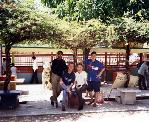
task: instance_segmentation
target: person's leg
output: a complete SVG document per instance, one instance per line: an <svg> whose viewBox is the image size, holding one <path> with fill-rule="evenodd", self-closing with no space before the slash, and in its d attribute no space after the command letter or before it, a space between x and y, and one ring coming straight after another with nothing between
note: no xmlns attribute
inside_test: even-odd
<svg viewBox="0 0 149 122"><path fill-rule="evenodd" d="M149 86L149 76L147 74L146 78L147 84L147 89Z"/></svg>
<svg viewBox="0 0 149 122"><path fill-rule="evenodd" d="M95 82L97 81L93 82L93 87L95 94L95 98L93 106L96 107L96 102L97 104L98 97L100 93L100 82Z"/></svg>
<svg viewBox="0 0 149 122"><path fill-rule="evenodd" d="M68 87L63 83L61 86L62 89L66 91L67 91L67 89Z"/></svg>
<svg viewBox="0 0 149 122"><path fill-rule="evenodd" d="M53 96L51 96L51 103L53 106L55 101L57 104L57 96L58 98L57 90L58 84L59 76L55 75L57 74L52 73L51 80L52 88ZM56 105L56 107L57 107L57 106Z"/></svg>
<svg viewBox="0 0 149 122"><path fill-rule="evenodd" d="M37 74L37 70L36 69L34 73L35 83L39 84L39 82Z"/></svg>
<svg viewBox="0 0 149 122"><path fill-rule="evenodd" d="M34 76L35 74L33 69L32 71L32 76L30 82L32 85L34 82Z"/></svg>
<svg viewBox="0 0 149 122"><path fill-rule="evenodd" d="M62 111L65 111L66 110L66 106L68 101L68 94L67 90L66 86L64 85L61 87L66 88L66 89L63 89L63 93L62 104Z"/></svg>
<svg viewBox="0 0 149 122"><path fill-rule="evenodd" d="M141 90L143 89L142 86L142 75L138 74L139 79L138 83L140 91Z"/></svg>
<svg viewBox="0 0 149 122"><path fill-rule="evenodd" d="M82 110L83 109L83 105L82 94L82 88L80 88L76 89L76 90L78 97L78 110Z"/></svg>
<svg viewBox="0 0 149 122"><path fill-rule="evenodd" d="M79 91L80 93L80 99L79 97L80 101L79 103L80 103L78 110L82 110L83 108L84 102L85 102L83 98L82 99L82 95L83 91L86 91L86 85L84 84Z"/></svg>
<svg viewBox="0 0 149 122"><path fill-rule="evenodd" d="M55 75L54 82L53 86L54 86L53 92L53 96L56 107L57 108L58 107L58 103L57 99L61 92L60 81L60 76Z"/></svg>
<svg viewBox="0 0 149 122"><path fill-rule="evenodd" d="M141 82L141 76L142 75L138 74L138 79L139 77L138 84L140 91L142 89Z"/></svg>
<svg viewBox="0 0 149 122"><path fill-rule="evenodd" d="M145 78L146 77L142 76L142 83L144 90L147 90L147 87L145 82Z"/></svg>
<svg viewBox="0 0 149 122"><path fill-rule="evenodd" d="M93 92L92 94L93 90L93 85L92 81L89 81L88 84L88 88L87 89L89 93L89 95L91 99L90 103L88 105L92 104L94 100L93 99Z"/></svg>

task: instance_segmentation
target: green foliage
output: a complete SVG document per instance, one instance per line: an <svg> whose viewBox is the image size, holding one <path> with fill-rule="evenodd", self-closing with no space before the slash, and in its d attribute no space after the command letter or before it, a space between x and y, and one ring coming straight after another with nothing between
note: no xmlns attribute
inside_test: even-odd
<svg viewBox="0 0 149 122"><path fill-rule="evenodd" d="M149 20L149 0L130 0L130 15L133 16L137 21L138 19L138 21L142 19Z"/></svg>
<svg viewBox="0 0 149 122"><path fill-rule="evenodd" d="M109 35L108 36L107 26L99 21L94 19L87 21L83 23L82 22L78 22L74 21L63 23L63 30L65 30L65 40L59 42L59 43L62 47L73 48L77 48L81 49L86 48L90 48L99 45L106 46L108 45L108 41L107 38Z"/></svg>
<svg viewBox="0 0 149 122"><path fill-rule="evenodd" d="M135 20L131 18L127 18L123 17L123 18L116 19L112 22L114 26L114 34L117 38L118 39L114 38L117 40L113 40L113 45L117 46L117 43L122 42L123 44L128 43L135 42L140 43L144 43L149 41L149 25L148 21L135 21Z"/></svg>
<svg viewBox="0 0 149 122"><path fill-rule="evenodd" d="M112 1L112 5L115 16L116 17L121 17L126 13L129 11L130 1L131 0L110 0Z"/></svg>
<svg viewBox="0 0 149 122"><path fill-rule="evenodd" d="M129 16L132 17L138 21L142 19L149 20L149 1L147 0L42 0L44 4L48 5L49 7L54 8L54 13L58 14L58 17L63 18L70 21L70 20L85 21L92 19L97 19L105 23L110 23L111 21L111 19L116 18L122 17L127 13L129 13Z"/></svg>
<svg viewBox="0 0 149 122"><path fill-rule="evenodd" d="M33 40L45 40L41 42L49 43L49 40L53 40L53 42L61 46L69 48L78 47L76 48L91 47L98 45L103 46L108 46L113 44L113 42L123 41L126 42L135 41L143 43L148 40L148 30L149 30L147 21L141 21L137 22L131 18L125 17L121 18L128 9L127 6L131 6L134 1L124 0L119 0L122 1L118 3L114 0L61 0L53 1L57 8L56 12L59 18L62 18L63 20L58 19L56 15L51 14L48 9L42 10L43 8L38 9L34 5L32 0L29 0L29 2L19 2L16 4L9 4L11 5L4 4L0 9L0 37L1 43L8 43L12 45L23 41L30 40L33 42ZM103 24L106 22L109 24ZM121 9L121 11L117 11ZM113 18L118 17L120 18Z"/></svg>
<svg viewBox="0 0 149 122"><path fill-rule="evenodd" d="M32 41L39 40L44 40L48 39L53 40L59 40L63 38L62 33L62 31L58 29L56 22L58 21L60 21L55 18L49 15L48 11L40 11L36 9L32 1L22 1L21 2L9 4L3 4L1 8L0 9L0 39L1 43L6 44L12 45L20 42L28 40Z"/></svg>
<svg viewBox="0 0 149 122"><path fill-rule="evenodd" d="M51 8L56 8L57 6L58 5L64 1L65 0L42 0L40 1L46 5L44 6L53 7Z"/></svg>
<svg viewBox="0 0 149 122"><path fill-rule="evenodd" d="M106 22L110 20L110 17L113 17L112 3L111 0L65 0L64 2L60 3L57 7L56 14L58 14L58 17L63 18L70 21L74 20L81 21L85 21L95 18L93 19L98 19L104 21L102 22Z"/></svg>

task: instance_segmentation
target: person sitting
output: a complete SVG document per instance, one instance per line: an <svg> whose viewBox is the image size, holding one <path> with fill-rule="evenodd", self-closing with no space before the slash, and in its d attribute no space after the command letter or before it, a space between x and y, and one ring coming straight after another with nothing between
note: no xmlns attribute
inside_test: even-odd
<svg viewBox="0 0 149 122"><path fill-rule="evenodd" d="M17 71L15 70L17 70L14 63L12 63L11 66L11 75L16 77L17 79Z"/></svg>
<svg viewBox="0 0 149 122"><path fill-rule="evenodd" d="M75 78L76 90L78 97L79 105L78 106L78 110L82 110L83 108L83 103L84 105L82 97L82 92L86 90L87 82L87 74L84 70L83 72L83 64L79 63L78 65L77 63L77 72L75 74L76 80Z"/></svg>
<svg viewBox="0 0 149 122"><path fill-rule="evenodd" d="M75 79L75 73L73 72L74 68L74 63L70 62L68 65L68 70L64 71L62 75L62 78L60 80L60 85L62 89L63 94L62 103L62 111L66 111L66 107L68 100L68 94L71 94L71 90L73 87Z"/></svg>
<svg viewBox="0 0 149 122"><path fill-rule="evenodd" d="M2 75L6 75L6 58L3 58L2 69Z"/></svg>

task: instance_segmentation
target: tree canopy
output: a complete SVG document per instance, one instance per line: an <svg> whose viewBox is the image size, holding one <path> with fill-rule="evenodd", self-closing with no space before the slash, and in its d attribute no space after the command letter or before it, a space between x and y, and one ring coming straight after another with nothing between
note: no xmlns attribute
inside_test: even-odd
<svg viewBox="0 0 149 122"><path fill-rule="evenodd" d="M111 19L116 18L122 17L127 13L129 13L130 17L132 17L138 21L142 19L149 20L149 1L147 0L41 0L45 5L51 8L52 8L53 12L54 13L58 14L59 17L70 21L71 20L75 20L79 21L86 20L86 21L95 18L93 19L98 19L105 23L107 23L111 22Z"/></svg>
<svg viewBox="0 0 149 122"><path fill-rule="evenodd" d="M112 41L113 43L112 44L113 46L117 46L118 48L118 44L122 44L121 47L125 47L126 42L127 43L131 43L135 45L131 45L132 47L138 44L138 43L142 44L149 41L149 25L148 21L136 21L132 18L124 17L122 18L118 18L112 21L114 22L112 22L114 25L114 35L117 37L113 40Z"/></svg>
<svg viewBox="0 0 149 122"><path fill-rule="evenodd" d="M48 39L52 40L59 40L63 38L62 33L62 31L58 29L56 22L60 20L56 20L56 18L52 18L48 13L48 12L36 10L32 3L30 1L26 2L20 1L22 2L7 4L5 3L1 4L0 11L0 39L1 43L6 44L8 44L12 45L23 41L26 40L34 41L35 40L44 40Z"/></svg>

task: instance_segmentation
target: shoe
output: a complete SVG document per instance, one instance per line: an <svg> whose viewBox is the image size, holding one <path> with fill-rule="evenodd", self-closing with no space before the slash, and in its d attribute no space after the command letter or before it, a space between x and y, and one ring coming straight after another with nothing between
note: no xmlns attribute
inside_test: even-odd
<svg viewBox="0 0 149 122"><path fill-rule="evenodd" d="M58 102L55 102L56 108L58 108Z"/></svg>
<svg viewBox="0 0 149 122"><path fill-rule="evenodd" d="M89 102L88 105L90 105L95 101L93 100Z"/></svg>
<svg viewBox="0 0 149 122"><path fill-rule="evenodd" d="M143 88L139 88L139 90L143 90Z"/></svg>
<svg viewBox="0 0 149 122"><path fill-rule="evenodd" d="M81 106L79 106L78 111L83 110L83 105Z"/></svg>
<svg viewBox="0 0 149 122"><path fill-rule="evenodd" d="M62 111L66 111L65 107L66 106L62 105Z"/></svg>
<svg viewBox="0 0 149 122"><path fill-rule="evenodd" d="M51 99L51 105L54 106L54 103Z"/></svg>
<svg viewBox="0 0 149 122"><path fill-rule="evenodd" d="M97 106L95 102L93 105L93 107L96 107Z"/></svg>

